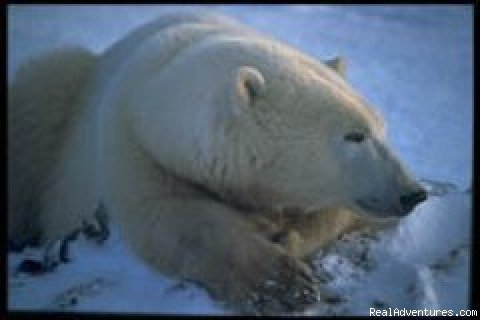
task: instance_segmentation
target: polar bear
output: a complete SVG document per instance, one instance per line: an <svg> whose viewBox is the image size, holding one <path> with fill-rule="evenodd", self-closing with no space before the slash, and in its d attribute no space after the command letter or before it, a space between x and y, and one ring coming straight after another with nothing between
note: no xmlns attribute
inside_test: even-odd
<svg viewBox="0 0 480 320"><path fill-rule="evenodd" d="M426 199L426 192L387 146L383 120L345 80L344 60L317 61L293 48L219 15L207 13L167 14L134 31L99 56L78 47L61 48L31 60L23 65L9 89L9 239L20 242L53 240L63 238L102 204L120 227L122 233L139 257L161 272L179 279L193 280L205 286L213 297L244 313L274 314L302 309L322 297L323 292L308 263L308 256L350 230L387 225L412 211L415 206Z"/></svg>

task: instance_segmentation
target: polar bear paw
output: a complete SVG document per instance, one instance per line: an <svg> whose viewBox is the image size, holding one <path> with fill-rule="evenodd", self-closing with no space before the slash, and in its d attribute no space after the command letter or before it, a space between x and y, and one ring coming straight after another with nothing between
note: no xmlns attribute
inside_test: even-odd
<svg viewBox="0 0 480 320"><path fill-rule="evenodd" d="M274 315L287 314L302 311L320 300L319 287L319 281L314 275L313 270L306 264L300 260L285 254L275 254L273 258L256 261L252 266L255 269L244 273L246 279L241 279L237 283L242 283L241 288L236 288L236 295L240 294L241 305L240 308L242 312L255 315Z"/></svg>
<svg viewBox="0 0 480 320"><path fill-rule="evenodd" d="M254 285L250 294L250 302L256 310L263 314L276 314L286 312L285 313L303 310L309 305L319 300L318 283L311 269L300 261L287 255L281 256L276 265L265 276L266 280Z"/></svg>

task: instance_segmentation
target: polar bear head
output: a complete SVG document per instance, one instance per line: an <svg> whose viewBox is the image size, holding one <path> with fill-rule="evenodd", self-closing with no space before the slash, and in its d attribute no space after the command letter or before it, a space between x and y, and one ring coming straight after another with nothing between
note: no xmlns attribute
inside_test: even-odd
<svg viewBox="0 0 480 320"><path fill-rule="evenodd" d="M287 46L263 37L225 34L221 33L191 44L161 69L156 64L155 41L141 59L142 69L128 80L127 114L132 123L139 141L158 163L226 202L246 209L276 211L294 210L301 213L332 207L343 207L381 217L405 215L426 198L426 192L412 177L401 162L387 146L384 122L361 96L355 92L343 78L344 65L340 59L326 63L318 62Z"/></svg>

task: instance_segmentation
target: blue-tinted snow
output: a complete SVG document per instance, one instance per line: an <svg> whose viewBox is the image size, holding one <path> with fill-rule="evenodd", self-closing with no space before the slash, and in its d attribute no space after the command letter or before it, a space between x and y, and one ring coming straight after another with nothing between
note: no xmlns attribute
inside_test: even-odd
<svg viewBox="0 0 480 320"><path fill-rule="evenodd" d="M463 190L471 186L472 128L472 76L472 29L473 9L468 6L230 6L9 6L8 11L8 78L12 78L14 71L25 58L50 48L67 44L81 44L99 53L133 28L166 11L213 9L232 16L319 59L325 59L340 54L348 60L347 78L386 119L390 142L411 170L420 178L453 182ZM470 194L460 193L454 190L441 197L433 197L414 212L394 233L382 236L380 241L368 245L374 268L366 271L345 257L361 249L342 245L317 260L335 277L330 284L344 293L348 301L331 308L314 307L309 313L344 313L367 314L372 301L394 307L465 308L467 304L470 218ZM214 306L201 289L167 290L173 282L154 273L130 255L121 242L110 239L109 246L94 249L85 243L77 245L75 263L61 266L56 273L36 278L10 276L9 281L9 307L14 308L50 309L61 304L55 298L59 293L62 299L78 292L87 292L75 308L79 310L182 312L191 313L222 312L218 306ZM19 255L9 255L10 267L29 252ZM102 288L98 293L92 288Z"/></svg>

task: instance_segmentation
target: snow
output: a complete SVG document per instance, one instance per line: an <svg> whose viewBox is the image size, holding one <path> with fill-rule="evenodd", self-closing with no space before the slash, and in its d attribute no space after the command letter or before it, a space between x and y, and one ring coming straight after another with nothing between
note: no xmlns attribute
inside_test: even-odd
<svg viewBox="0 0 480 320"><path fill-rule="evenodd" d="M367 315L372 305L395 308L422 309L450 309L457 313L460 309L468 309L469 260L470 242L469 234L470 216L470 194L456 190L442 196L434 196L405 219L398 228L380 235L377 240L355 233L347 236L327 252L320 252L315 260L316 272L320 277L328 279L325 286L339 296L338 303L314 305L306 311L305 315L345 314L354 315ZM71 250L72 263L62 264L54 271L37 277L16 272L15 268L22 259L39 257L42 250L29 248L23 253L9 253L9 296L8 305L11 310L61 310L93 312L173 313L178 314L224 314L233 313L210 299L206 291L193 284L181 283L158 274L136 258L115 231L104 245L97 245L82 238L73 243Z"/></svg>
<svg viewBox="0 0 480 320"><path fill-rule="evenodd" d="M468 309L470 233L470 195L456 191L442 197L433 197L427 202L422 204L395 229L382 235L379 240L368 240L365 249L360 245L362 237L351 235L352 242L351 246L341 242L318 261L335 276L331 286L344 293L348 300L342 307L344 313L360 315L365 315L374 302L391 308L428 309L451 309L457 311L461 309ZM366 258L358 259L358 255L365 252Z"/></svg>
<svg viewBox="0 0 480 320"><path fill-rule="evenodd" d="M77 311L100 312L133 312L137 313L148 312L176 313L180 311L187 313L219 313L221 309L215 309L206 292L191 285L183 285L160 275L151 270L131 253L118 236L117 232L113 232L108 241L100 246L92 243L82 238L73 244L71 252L72 263L60 265L53 273L49 273L39 276L28 276L16 272L15 268L22 259L41 255L41 250L30 249L25 253L9 255L9 286L10 290L9 299L9 308L16 310L65 310L70 308ZM77 299L78 303L72 304L72 299Z"/></svg>
<svg viewBox="0 0 480 320"><path fill-rule="evenodd" d="M330 314L349 314L368 315L370 306L424 309L467 309L469 289L471 194L462 190L470 188L472 179L473 69L472 27L473 11L471 6L282 6L247 6L243 5L209 6L34 6L17 5L8 7L8 77L10 82L18 65L26 58L49 48L71 43L85 46L96 52L102 51L133 28L146 22L163 12L207 8L228 14L319 59L328 59L338 54L348 59L347 79L385 117L392 146L416 176L423 179L433 195L402 222L400 226L373 239L357 234L350 235L325 252L320 252L316 260L317 274L328 279L326 285L342 297L333 303L315 305L305 313L309 315ZM151 270L131 253L115 230L105 245L98 246L84 239L79 240L72 245L72 262L60 265L54 272L38 276L18 274L13 269L25 258L38 256L41 251L30 248L19 254L8 253L9 277L8 307L12 310L65 310L105 312L222 314L230 312L210 299L206 291L193 284L179 283Z"/></svg>

